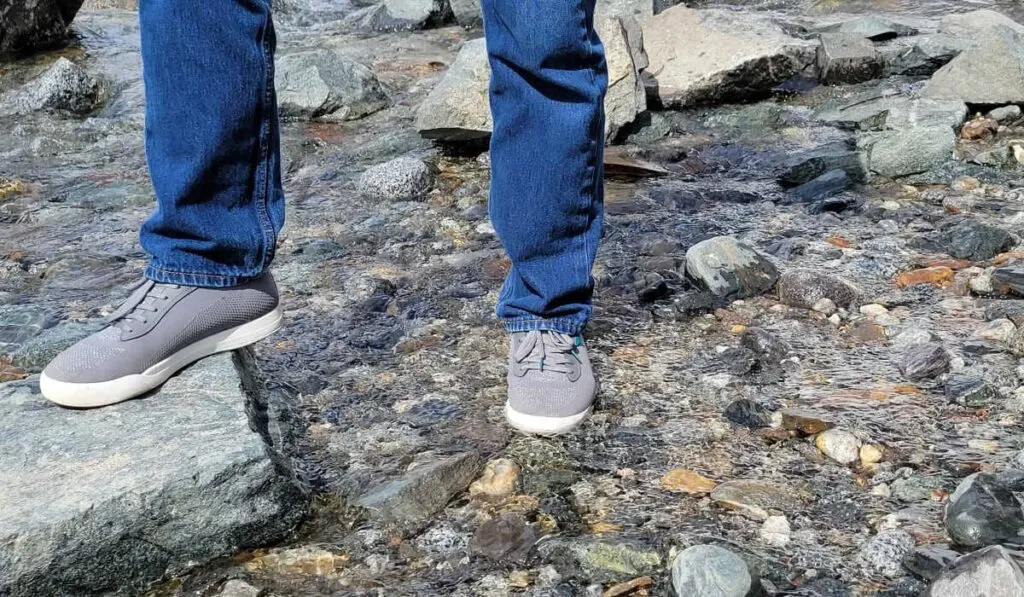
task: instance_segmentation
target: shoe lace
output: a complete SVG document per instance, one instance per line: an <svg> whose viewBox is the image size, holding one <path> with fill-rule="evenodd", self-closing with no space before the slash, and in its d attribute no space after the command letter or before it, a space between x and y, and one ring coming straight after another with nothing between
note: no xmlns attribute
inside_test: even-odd
<svg viewBox="0 0 1024 597"><path fill-rule="evenodd" d="M106 318L106 323L128 333L133 333L133 323L144 325L148 324L148 313L157 313L160 309L160 303L171 298L166 292L167 289L179 289L179 285L171 285L159 284L144 278L131 286L132 293L119 307Z"/></svg>
<svg viewBox="0 0 1024 597"><path fill-rule="evenodd" d="M562 333L547 331L529 331L516 348L513 354L513 359L519 364L522 371L535 370L571 374L575 369L577 348L580 343L577 338Z"/></svg>

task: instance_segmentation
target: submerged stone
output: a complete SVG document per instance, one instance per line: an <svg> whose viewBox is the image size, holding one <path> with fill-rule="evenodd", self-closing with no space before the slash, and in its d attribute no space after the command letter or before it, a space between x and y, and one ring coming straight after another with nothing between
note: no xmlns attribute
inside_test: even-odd
<svg viewBox="0 0 1024 597"><path fill-rule="evenodd" d="M859 152L842 148L825 148L800 157L779 179L780 184L791 187L805 184L823 175L836 170L843 170L852 181L859 183L867 182L866 164L863 155Z"/></svg>
<svg viewBox="0 0 1024 597"><path fill-rule="evenodd" d="M929 581L935 580L946 570L952 567L961 554L952 550L946 544L931 544L918 547L907 554L903 560L903 564L910 572L923 579Z"/></svg>
<svg viewBox="0 0 1024 597"><path fill-rule="evenodd" d="M967 555L958 560L954 567L940 575L921 597L963 597L968 595L990 597L1024 597L1024 572L1017 557L1011 552L1002 546L992 546Z"/></svg>
<svg viewBox="0 0 1024 597"><path fill-rule="evenodd" d="M1024 514L1021 503L1012 488L1003 483L998 476L988 473L976 473L963 480L950 499L946 509L945 520L947 532L957 545L974 548L1003 543L1020 544L1024 538Z"/></svg>
<svg viewBox="0 0 1024 597"><path fill-rule="evenodd" d="M820 45L817 52L817 62L820 80L827 84L848 84L865 82L881 76L884 66L883 60L876 50L872 41L856 33L840 33L823 33L820 37Z"/></svg>
<svg viewBox="0 0 1024 597"><path fill-rule="evenodd" d="M771 289L778 277L778 272L773 263L752 247L732 237L722 236L703 241L693 246L686 253L686 273L713 294L719 297L736 299L759 295Z"/></svg>
<svg viewBox="0 0 1024 597"><path fill-rule="evenodd" d="M678 596L724 597L751 597L759 592L759 579L754 577L743 559L727 549L714 545L698 545L686 549L679 553L673 562L671 573L673 586Z"/></svg>
<svg viewBox="0 0 1024 597"><path fill-rule="evenodd" d="M503 514L484 523L480 526L470 541L469 546L472 553L496 562L520 563L525 561L537 540L538 536L532 525L526 522L521 516L514 514Z"/></svg>
<svg viewBox="0 0 1024 597"><path fill-rule="evenodd" d="M810 309L820 300L826 298L832 301L836 306L847 308L858 299L860 292L853 284L838 276L806 269L797 269L784 272L780 278L778 286L780 301L792 307Z"/></svg>
<svg viewBox="0 0 1024 597"><path fill-rule="evenodd" d="M915 541L906 531L898 529L891 529L883 531L865 543L858 553L857 558L863 568L872 574L888 578L897 578L903 575L903 568L902 561L914 547Z"/></svg>
<svg viewBox="0 0 1024 597"><path fill-rule="evenodd" d="M1000 228L988 225L974 219L965 219L945 232L943 236L943 241L951 256L960 259L967 259L973 261L982 261L990 259L1014 246L1017 242L1010 233Z"/></svg>
<svg viewBox="0 0 1024 597"><path fill-rule="evenodd" d="M844 170L833 170L801 185L792 190L792 194L800 201L804 203L813 203L821 201L846 190L851 186L851 180Z"/></svg>
<svg viewBox="0 0 1024 597"><path fill-rule="evenodd" d="M905 351L899 365L900 371L908 380L915 381L931 378L942 374L949 370L951 358L948 351L939 343L923 343L909 346Z"/></svg>
<svg viewBox="0 0 1024 597"><path fill-rule="evenodd" d="M778 510L786 513L796 507L800 502L800 497L798 493L780 488L770 484L758 481L736 480L720 484L711 492L711 499L718 504L738 512L746 517L761 521L766 520L770 510Z"/></svg>

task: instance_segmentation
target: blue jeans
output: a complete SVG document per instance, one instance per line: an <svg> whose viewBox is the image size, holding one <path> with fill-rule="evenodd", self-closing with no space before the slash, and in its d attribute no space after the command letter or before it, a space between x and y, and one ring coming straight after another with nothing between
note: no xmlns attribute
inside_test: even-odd
<svg viewBox="0 0 1024 597"><path fill-rule="evenodd" d="M159 207L143 226L140 241L151 257L145 276L159 282L211 287L235 286L259 275L270 265L285 213L280 168L279 129L273 79L274 30L268 0L218 0L214 2L186 2L182 0L140 0L140 15L146 100L146 152ZM594 0L482 0L492 75L491 98L494 126L491 147L490 217L513 263L501 293L498 314L510 332L543 329L579 334L590 317L593 282L591 272L601 232L602 202L603 101L607 80L603 49L593 27Z"/></svg>

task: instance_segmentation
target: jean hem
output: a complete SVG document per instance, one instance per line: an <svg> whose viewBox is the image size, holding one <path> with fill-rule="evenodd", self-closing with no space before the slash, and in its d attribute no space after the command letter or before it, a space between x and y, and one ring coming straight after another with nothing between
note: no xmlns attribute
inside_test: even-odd
<svg viewBox="0 0 1024 597"><path fill-rule="evenodd" d="M225 288L239 286L255 279L262 275L262 271L223 273L193 272L175 270L163 268L150 263L146 268L144 274L146 278L158 283L210 288Z"/></svg>
<svg viewBox="0 0 1024 597"><path fill-rule="evenodd" d="M537 331L551 331L566 334L572 336L581 335L587 326L586 322L582 322L570 319L558 318L547 319L541 318L518 318L514 319L507 319L503 321L504 328L510 333Z"/></svg>

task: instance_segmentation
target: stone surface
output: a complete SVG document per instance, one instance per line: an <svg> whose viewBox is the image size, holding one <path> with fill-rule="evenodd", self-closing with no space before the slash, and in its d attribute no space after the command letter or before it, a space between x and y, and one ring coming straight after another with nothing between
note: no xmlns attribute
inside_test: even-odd
<svg viewBox="0 0 1024 597"><path fill-rule="evenodd" d="M302 493L275 465L261 435L271 432L264 408L243 393L240 378L231 356L223 355L204 360L171 380L154 396L92 411L66 410L47 404L31 381L0 384L0 418L5 418L0 444L5 464L0 471L0 593L16 595L57 595L72 587L85 594L130 589L138 593L155 579L183 573L194 566L282 538L301 519L306 506Z"/></svg>
<svg viewBox="0 0 1024 597"><path fill-rule="evenodd" d="M945 394L950 401L959 405L970 408L976 408L988 406L1002 397L997 389L975 375L958 373L948 379L945 386Z"/></svg>
<svg viewBox="0 0 1024 597"><path fill-rule="evenodd" d="M1017 326L1009 319L1000 318L988 322L979 327L974 334L975 337L996 342L1006 342L1010 340L1017 331Z"/></svg>
<svg viewBox="0 0 1024 597"><path fill-rule="evenodd" d="M711 499L718 504L730 509L734 510L747 517L755 520L764 521L769 517L769 510L778 510L786 513L800 503L800 497L797 492L780 488L770 484L758 481L740 480L733 480L718 485L711 493Z"/></svg>
<svg viewBox="0 0 1024 597"><path fill-rule="evenodd" d="M484 39L476 39L465 43L439 85L432 90L417 111L416 128L424 138L446 141L461 141L485 138L489 136L493 126L488 97L488 88L490 73Z"/></svg>
<svg viewBox="0 0 1024 597"><path fill-rule="evenodd" d="M957 137L951 127L940 125L901 130L884 133L875 140L870 148L869 167L872 172L890 178L897 178L925 172L946 162L952 160Z"/></svg>
<svg viewBox="0 0 1024 597"><path fill-rule="evenodd" d="M853 35L875 41L883 41L902 36L912 36L918 34L918 29L908 24L894 20L882 15L865 15L820 28L818 31Z"/></svg>
<svg viewBox="0 0 1024 597"><path fill-rule="evenodd" d="M990 259L1014 246L1017 242L1010 233L1000 228L988 225L975 219L966 219L947 230L943 235L943 241L950 255L959 259L966 259L974 261L982 261Z"/></svg>
<svg viewBox="0 0 1024 597"><path fill-rule="evenodd" d="M939 343L914 344L906 349L899 364L900 371L908 380L915 381L922 380L938 376L949 370L951 359L948 351Z"/></svg>
<svg viewBox="0 0 1024 597"><path fill-rule="evenodd" d="M1009 265L1011 266L999 267L992 271L991 279L994 287L998 290L1003 290L1007 292L1012 292L1018 295L1024 295L1024 267L1017 265Z"/></svg>
<svg viewBox="0 0 1024 597"><path fill-rule="evenodd" d="M847 465L856 462L859 458L861 443L859 439L850 432L842 429L829 429L819 434L815 439L815 443L819 450L830 458L841 464Z"/></svg>
<svg viewBox="0 0 1024 597"><path fill-rule="evenodd" d="M538 538L535 529L520 516L516 514L504 514L483 523L470 540L469 546L471 553L482 556L490 560L497 562L520 563L526 560Z"/></svg>
<svg viewBox="0 0 1024 597"><path fill-rule="evenodd" d="M100 84L98 80L76 64L63 57L58 59L44 72L38 77L0 99L0 115L9 114L25 114L35 111L46 111L84 115L92 111L98 106L100 99Z"/></svg>
<svg viewBox="0 0 1024 597"><path fill-rule="evenodd" d="M451 9L458 24L466 28L473 28L483 26L482 15L480 0L450 0Z"/></svg>
<svg viewBox="0 0 1024 597"><path fill-rule="evenodd" d="M975 43L997 27L1005 27L1024 34L1024 26L1005 15L996 11L984 9L963 13L956 13L947 15L942 18L939 25L939 32L959 38L965 39Z"/></svg>
<svg viewBox="0 0 1024 597"><path fill-rule="evenodd" d="M932 581L936 579L946 570L952 567L961 554L950 549L948 545L942 544L932 544L920 546L907 554L903 560L904 567L917 576L927 581Z"/></svg>
<svg viewBox="0 0 1024 597"><path fill-rule="evenodd" d="M789 187L799 186L809 182L823 175L836 170L843 170L853 182L864 183L867 179L867 166L862 153L840 147L827 147L799 157L779 178L780 184Z"/></svg>
<svg viewBox="0 0 1024 597"><path fill-rule="evenodd" d="M82 4L83 0L15 0L0 4L0 55L7 53L52 47L63 43L68 39L68 29Z"/></svg>
<svg viewBox="0 0 1024 597"><path fill-rule="evenodd" d="M824 298L828 298L837 306L847 308L859 298L860 292L852 283L837 276L825 273L804 269L787 270L780 276L778 287L780 301L789 306L800 308L810 309L818 301Z"/></svg>
<svg viewBox="0 0 1024 597"><path fill-rule="evenodd" d="M639 114L647 109L647 101L646 92L642 83L623 21L618 18L610 17L598 22L597 30L604 47L608 69L608 87L605 98L606 137L613 140L625 126L633 122Z"/></svg>
<svg viewBox="0 0 1024 597"><path fill-rule="evenodd" d="M913 99L896 96L869 94L839 106L820 110L817 114L817 119L844 129L868 131L881 130L904 130L921 128L942 127L957 129L962 125L967 115L967 106L960 100Z"/></svg>
<svg viewBox="0 0 1024 597"><path fill-rule="evenodd" d="M377 31L402 31L417 30L440 25L448 21L451 16L451 8L447 0L383 0L383 2L355 15L359 27Z"/></svg>
<svg viewBox="0 0 1024 597"><path fill-rule="evenodd" d="M953 568L942 574L921 597L962 597L966 596L1003 597L1024 597L1024 572L1017 558L1004 547L994 546L967 555L960 559Z"/></svg>
<svg viewBox="0 0 1024 597"><path fill-rule="evenodd" d="M674 493L701 494L706 494L710 492L715 488L716 484L713 480L706 478L699 474L693 471L685 469L672 469L662 477L660 483L662 488Z"/></svg>
<svg viewBox="0 0 1024 597"><path fill-rule="evenodd" d="M281 116L285 118L344 120L355 120L387 107L388 98L376 75L366 66L343 57L337 53L329 50L316 50L294 54L288 54L277 57L275 67L275 84Z"/></svg>
<svg viewBox="0 0 1024 597"><path fill-rule="evenodd" d="M763 328L757 327L750 327L743 332L740 338L740 345L756 353L760 364L777 365L792 352L793 348L777 335Z"/></svg>
<svg viewBox="0 0 1024 597"><path fill-rule="evenodd" d="M857 558L862 567L871 574L887 578L897 578L903 575L902 560L914 549L915 541L906 531L898 529L890 529L881 532L866 542L858 552Z"/></svg>
<svg viewBox="0 0 1024 597"><path fill-rule="evenodd" d="M773 287L778 277L778 271L770 260L752 247L732 237L722 236L703 241L691 247L686 253L685 273L698 282L707 290L719 297L737 299L763 294Z"/></svg>
<svg viewBox="0 0 1024 597"><path fill-rule="evenodd" d="M403 201L423 198L431 189L434 181L434 176L429 166L419 159L407 157L402 157L369 168L360 176L357 187L360 193L370 198L387 201Z"/></svg>
<svg viewBox="0 0 1024 597"><path fill-rule="evenodd" d="M714 545L698 545L686 549L679 553L673 562L671 573L673 586L678 596L725 597L747 597L756 594L758 579L753 577L747 565L742 558L727 549Z"/></svg>
<svg viewBox="0 0 1024 597"><path fill-rule="evenodd" d="M885 74L891 76L930 76L947 64L970 45L967 40L946 34L937 33L916 36L884 45L879 49L886 61Z"/></svg>
<svg viewBox="0 0 1024 597"><path fill-rule="evenodd" d="M820 37L820 45L817 51L817 64L820 80L827 84L848 84L865 82L879 77L883 73L884 65L882 57L876 50L872 41L856 33L823 33Z"/></svg>
<svg viewBox="0 0 1024 597"><path fill-rule="evenodd" d="M759 538L766 543L777 548L784 548L789 544L792 534L791 528L788 519L784 516L769 516L764 522L759 530Z"/></svg>
<svg viewBox="0 0 1024 597"><path fill-rule="evenodd" d="M771 412L763 406L751 400L742 398L733 401L724 409L723 414L728 420L738 425L752 429L770 427Z"/></svg>
<svg viewBox="0 0 1024 597"><path fill-rule="evenodd" d="M539 542L537 549L545 560L554 563L560 570L577 569L581 577L593 582L606 582L616 579L633 577L651 573L662 566L662 559L658 552L652 549L627 542L615 542L611 540L590 540L555 539Z"/></svg>
<svg viewBox="0 0 1024 597"><path fill-rule="evenodd" d="M792 194L800 201L804 203L817 203L842 192L851 187L851 180L844 170L833 170L797 187L792 190Z"/></svg>
<svg viewBox="0 0 1024 597"><path fill-rule="evenodd" d="M934 74L922 92L922 96L930 98L957 99L970 104L1001 105L1009 103L1024 103L1024 32L1003 26L998 26L986 31L979 39L976 45L962 53Z"/></svg>
<svg viewBox="0 0 1024 597"><path fill-rule="evenodd" d="M987 117L1002 124L1008 124L1018 121L1022 116L1022 111L1019 105L1010 105L992 110L987 114Z"/></svg>
<svg viewBox="0 0 1024 597"><path fill-rule="evenodd" d="M488 462L480 478L473 482L469 488L469 495L486 499L503 499L513 494L519 476L522 468L514 461L502 458Z"/></svg>
<svg viewBox="0 0 1024 597"><path fill-rule="evenodd" d="M965 547L976 548L1002 543L1020 543L1024 537L1024 514L1021 502L1013 492L1013 488L1008 486L997 476L989 473L976 473L963 480L950 498L946 508L945 521L947 531L955 544Z"/></svg>
<svg viewBox="0 0 1024 597"><path fill-rule="evenodd" d="M796 431L805 435L815 435L834 428L836 423L827 415L813 410L802 408L786 408L781 411L783 428L792 431Z"/></svg>
<svg viewBox="0 0 1024 597"><path fill-rule="evenodd" d="M482 465L478 455L468 452L446 457L441 457L428 454L420 455L419 462L398 478L372 488L355 500L355 505L367 510L372 518L379 520L403 533L412 533L422 527L429 518L444 508L454 496L465 489L477 475Z"/></svg>
<svg viewBox="0 0 1024 597"><path fill-rule="evenodd" d="M260 593L259 589L241 580L233 579L226 582L217 597L259 597Z"/></svg>
<svg viewBox="0 0 1024 597"><path fill-rule="evenodd" d="M755 14L721 10L697 10L677 5L644 22L644 41L650 60L649 73L653 75L653 92L665 107L675 108L699 104L719 103L736 99L748 101L767 94L776 86L795 74L813 58L811 42L788 37L769 19Z"/></svg>

